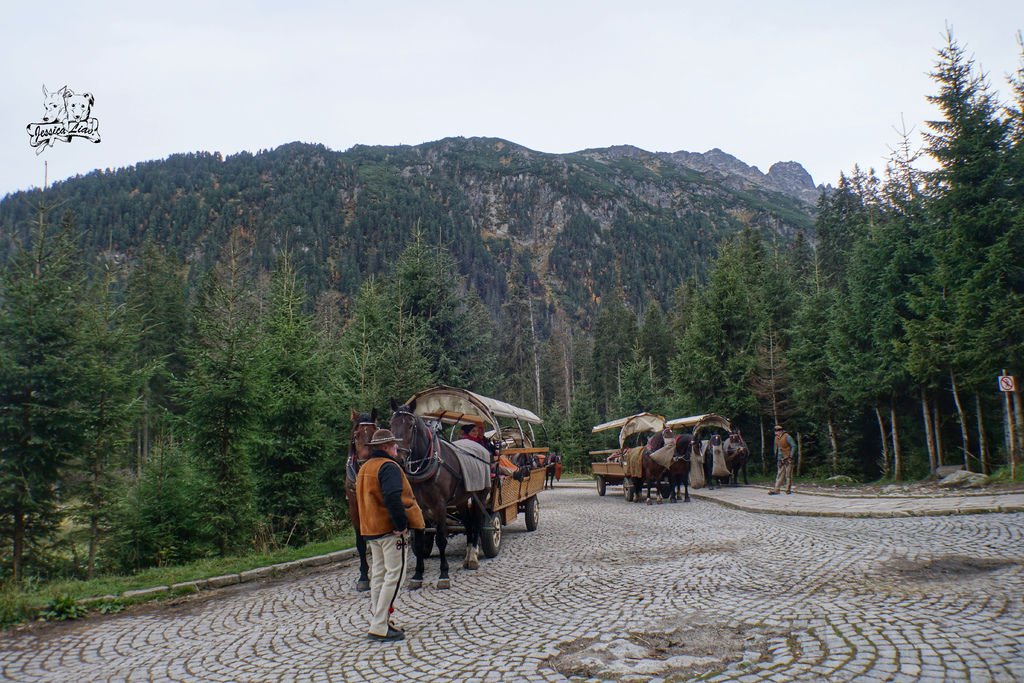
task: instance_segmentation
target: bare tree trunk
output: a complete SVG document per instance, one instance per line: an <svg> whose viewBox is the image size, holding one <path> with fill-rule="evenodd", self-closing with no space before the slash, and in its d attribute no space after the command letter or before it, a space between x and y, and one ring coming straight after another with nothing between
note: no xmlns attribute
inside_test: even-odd
<svg viewBox="0 0 1024 683"><path fill-rule="evenodd" d="M1015 417L1015 423L1014 427L1016 436L1016 444L1013 450L1011 471L1016 477L1016 466L1024 452L1024 401L1022 401L1019 387L1018 385L1013 393L1013 398Z"/></svg>
<svg viewBox="0 0 1024 683"><path fill-rule="evenodd" d="M927 399L927 392L923 387L921 390L921 405L929 462L929 472L934 473L936 469L936 453L935 440L930 415L930 411Z"/></svg>
<svg viewBox="0 0 1024 683"><path fill-rule="evenodd" d="M874 408L880 432L880 440L882 451L882 476L887 478L890 473L890 467L888 437L883 417L877 405Z"/></svg>
<svg viewBox="0 0 1024 683"><path fill-rule="evenodd" d="M765 446L764 423L763 416L759 416L759 420L760 446L760 455L762 466L762 473L768 474L768 472L765 454Z"/></svg>
<svg viewBox="0 0 1024 683"><path fill-rule="evenodd" d="M902 473L902 453L899 439L899 435L894 403L890 400L890 417L891 433L893 453L893 476L895 481L901 481Z"/></svg>
<svg viewBox="0 0 1024 683"><path fill-rule="evenodd" d="M574 380L572 366L571 338L563 347L563 360L564 380L565 404L567 413L572 404L573 392L573 382Z"/></svg>
<svg viewBox="0 0 1024 683"><path fill-rule="evenodd" d="M941 418L939 410L938 401L932 405L933 415L933 430L936 442L936 449L937 467L942 467L944 464L944 450L941 432Z"/></svg>
<svg viewBox="0 0 1024 683"><path fill-rule="evenodd" d="M13 531L12 566L12 582L16 584L22 579L22 559L24 551L25 535L25 516L20 503L16 503L12 514L13 520Z"/></svg>
<svg viewBox="0 0 1024 683"><path fill-rule="evenodd" d="M950 375L951 388L958 414L960 425L962 440L964 467L965 471L971 471L970 464L969 438L966 417L959 398L957 386L954 375L951 370Z"/></svg>
<svg viewBox="0 0 1024 683"><path fill-rule="evenodd" d="M831 450L831 472L832 476L836 476L839 474L838 469L838 448L837 437L833 418L830 414L827 421Z"/></svg>
<svg viewBox="0 0 1024 683"><path fill-rule="evenodd" d="M987 443L984 432L984 422L982 406L979 393L976 391L974 395L976 409L978 433L979 453L981 464L981 470L983 474L990 475L990 467Z"/></svg>
<svg viewBox="0 0 1024 683"><path fill-rule="evenodd" d="M532 339L532 356L534 369L534 373L536 396L536 406L538 411L543 411L543 401L541 385L541 379L539 355L538 349L539 345L536 333L536 328L532 303L532 299L527 298Z"/></svg>
<svg viewBox="0 0 1024 683"><path fill-rule="evenodd" d="M803 452L802 440L802 436L801 432L797 431L797 455L795 465L795 472L796 476L800 476L800 469Z"/></svg>

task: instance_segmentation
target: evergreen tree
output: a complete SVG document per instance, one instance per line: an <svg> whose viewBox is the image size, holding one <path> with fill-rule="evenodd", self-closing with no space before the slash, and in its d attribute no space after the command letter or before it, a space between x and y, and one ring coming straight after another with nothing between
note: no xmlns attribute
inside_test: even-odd
<svg viewBox="0 0 1024 683"><path fill-rule="evenodd" d="M151 367L137 366L132 353L138 339L128 319L128 308L114 300L115 274L108 263L101 276L88 288L78 333L81 346L80 363L76 371L81 398L78 403L83 432L82 449L73 463L79 475L69 482L68 490L77 502L73 509L75 517L86 526L88 536L87 577L91 579L95 575L97 557L102 541L110 531L110 520L120 483L116 472L131 439L131 427L139 411L139 397L152 371Z"/></svg>
<svg viewBox="0 0 1024 683"><path fill-rule="evenodd" d="M939 167L927 174L931 228L924 244L930 258L928 271L916 280L916 290L909 299L913 316L907 323L911 369L918 381L932 385L948 379L959 417L964 464L970 469L978 452L970 440L965 392L976 391L1013 360L1014 350L1020 350L1020 318L1012 309L1021 299L1011 283L1020 263L1019 241L1013 238L1015 231L1010 165L1006 163L1011 127L997 116L998 108L985 80L950 33L932 75L940 91L930 98L944 118L928 123L927 150ZM984 434L979 415L979 433Z"/></svg>
<svg viewBox="0 0 1024 683"><path fill-rule="evenodd" d="M389 295L387 288L375 279L368 279L360 288L351 318L340 339L338 365L340 382L336 392L341 398L341 405L368 412L375 408L382 414L388 409L390 398L403 401L412 394L435 383L426 349L428 332L425 323L406 314L399 305L400 297Z"/></svg>
<svg viewBox="0 0 1024 683"><path fill-rule="evenodd" d="M666 318L659 303L653 299L649 302L645 311L639 338L641 354L650 360L654 377L657 378L656 385L667 391L669 382L668 365L674 350L674 342L669 322Z"/></svg>
<svg viewBox="0 0 1024 683"><path fill-rule="evenodd" d="M618 401L621 391L621 379L623 366L629 362L637 334L636 316L624 305L621 289L617 288L609 298L601 302L594 327L594 341L591 366L592 387L600 415L609 415Z"/></svg>
<svg viewBox="0 0 1024 683"><path fill-rule="evenodd" d="M178 260L164 253L154 243L148 242L143 249L137 265L130 273L127 281L126 298L128 316L134 320L131 324L138 329L136 344L136 362L139 367L154 367L144 389L141 408L136 429L135 466L138 470L143 467L154 440L167 431L169 415L180 413L180 408L174 401L174 382L183 378L185 371L185 362L182 350L187 342L188 324L188 312L186 302L186 285L181 273L184 267Z"/></svg>
<svg viewBox="0 0 1024 683"><path fill-rule="evenodd" d="M759 414L758 402L749 388L756 365L756 350L771 313L764 296L767 259L761 238L750 229L724 243L705 287L696 293L688 310L682 314L686 320L686 331L678 341L676 353L670 364L673 392L677 402L676 409L682 414L716 412L736 419Z"/></svg>
<svg viewBox="0 0 1024 683"><path fill-rule="evenodd" d="M269 523L271 532L276 531L288 542L299 543L310 540L317 515L324 505L321 477L327 465L340 449L339 436L331 427L341 421L339 412L327 391L330 368L318 340L311 317L303 312L304 292L288 257L283 256L272 278L269 304L263 323L264 331L259 337L261 344L261 370L265 375L259 384L265 389L261 401L259 439L254 448L254 469L257 475L257 498L259 512Z"/></svg>
<svg viewBox="0 0 1024 683"><path fill-rule="evenodd" d="M568 417L568 431L563 444L564 449L563 454L564 464L576 471L582 471L589 467L590 458L589 453L593 449L594 439L592 432L592 427L599 423L600 419L597 411L595 399L587 381L580 377L576 382L576 388Z"/></svg>
<svg viewBox="0 0 1024 683"><path fill-rule="evenodd" d="M200 500L218 552L223 555L244 545L252 536L255 518L255 494L251 460L263 392L259 382L261 375L258 356L255 295L246 271L245 246L240 236L236 233L229 242L221 260L203 283L194 315L195 336L188 354L191 368L181 388L186 403L185 427L196 466L202 477L203 494Z"/></svg>
<svg viewBox="0 0 1024 683"><path fill-rule="evenodd" d="M75 371L82 359L76 328L80 318L78 300L84 284L70 217L65 217L59 232L52 231L46 219L47 210L41 206L31 244L16 250L3 274L0 295L0 511L3 521L3 540L8 544L11 576L15 581L23 579L26 559L41 559L39 552L52 535L59 520L57 483L70 455L79 451L82 441L81 421L75 406L79 395Z"/></svg>
<svg viewBox="0 0 1024 683"><path fill-rule="evenodd" d="M622 367L621 376L621 392L617 398L614 409L616 415L625 416L646 411L660 413L664 413L664 390L659 391L660 383L655 384L651 358L644 355L638 343L633 348L629 361Z"/></svg>
<svg viewBox="0 0 1024 683"><path fill-rule="evenodd" d="M389 294L397 299L403 314L422 324L427 343L423 350L427 358L431 374L442 383L471 389L483 394L491 393L498 386L497 359L494 340L496 335L492 321L479 298L459 275L457 264L447 251L427 246L417 234L397 261L390 282Z"/></svg>

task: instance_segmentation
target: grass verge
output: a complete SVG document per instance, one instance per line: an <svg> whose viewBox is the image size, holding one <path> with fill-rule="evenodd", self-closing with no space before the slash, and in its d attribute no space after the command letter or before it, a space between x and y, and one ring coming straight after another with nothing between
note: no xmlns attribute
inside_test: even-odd
<svg viewBox="0 0 1024 683"><path fill-rule="evenodd" d="M150 568L129 576L113 575L99 577L91 580L63 580L44 583L31 582L18 585L7 584L0 589L0 628L36 619L57 620L77 618L93 610L104 612L116 611L124 605L145 600L145 598L128 600L119 598L124 592L174 584L230 574L235 574L257 568L326 554L354 547L354 535L350 532L332 539L299 547L238 556L207 558L183 565ZM75 601L113 595L114 599L100 600L86 609ZM166 593L149 599L168 597Z"/></svg>

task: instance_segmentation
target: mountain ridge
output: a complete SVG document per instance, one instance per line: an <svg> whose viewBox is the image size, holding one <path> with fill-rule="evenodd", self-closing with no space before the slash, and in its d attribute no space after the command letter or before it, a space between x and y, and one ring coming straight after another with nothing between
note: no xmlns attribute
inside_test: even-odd
<svg viewBox="0 0 1024 683"><path fill-rule="evenodd" d="M602 298L617 287L636 311L652 298L668 306L675 288L688 277L702 277L719 241L745 228L756 229L786 242L812 226L811 178L796 162L775 163L767 175L718 149L704 153L652 153L629 145L560 154L539 152L500 138L453 137L415 145L356 145L340 153L317 143L293 142L260 152L180 154L114 171L98 171L54 184L46 193L75 213L87 249L99 253L110 243L129 259L149 239L174 252L197 274L210 266L230 231L242 228L254 235L259 266L270 268L282 249L296 250L312 297L332 288L351 298L363 278L382 271L416 231L447 246L492 312L501 308L512 272L532 297L586 325ZM18 236L25 237L38 190L11 194L0 202L0 258L6 258Z"/></svg>

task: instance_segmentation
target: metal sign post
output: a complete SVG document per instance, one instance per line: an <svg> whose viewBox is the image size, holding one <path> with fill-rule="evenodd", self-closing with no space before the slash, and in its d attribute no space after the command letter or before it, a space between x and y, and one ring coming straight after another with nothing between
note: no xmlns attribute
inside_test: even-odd
<svg viewBox="0 0 1024 683"><path fill-rule="evenodd" d="M998 377L999 390L1005 395L1006 417L1010 440L1009 447L1010 475L1012 481L1016 478L1017 444L1015 423L1011 401L1011 395L1015 392L1016 388L1015 377L1007 375L1004 368L1003 374Z"/></svg>

